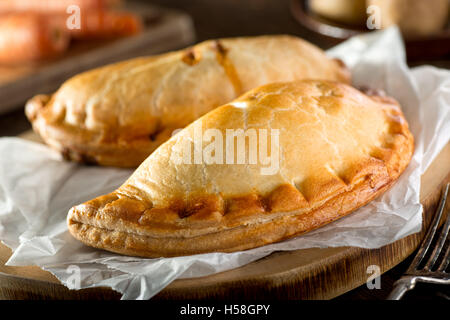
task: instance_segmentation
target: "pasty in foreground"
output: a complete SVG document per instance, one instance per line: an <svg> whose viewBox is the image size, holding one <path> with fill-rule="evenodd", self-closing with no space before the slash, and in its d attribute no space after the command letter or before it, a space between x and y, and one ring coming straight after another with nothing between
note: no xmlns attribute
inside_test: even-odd
<svg viewBox="0 0 450 320"><path fill-rule="evenodd" d="M88 245L123 254L147 257L174 256L211 252L229 252L248 249L287 239L320 227L349 213L367 203L387 190L396 180L409 163L413 150L413 138L398 103L389 97L368 96L349 86L340 83L308 80L295 82L270 84L254 89L235 100L208 113L178 133L152 153L122 186L115 191L72 208L68 216L68 227L73 236ZM231 132L242 139L229 139Z"/></svg>
<svg viewBox="0 0 450 320"><path fill-rule="evenodd" d="M183 128L212 109L233 100L245 92L258 86L272 82L299 80L308 78L340 81L349 83L349 72L340 61L327 58L324 52L310 43L292 36L262 36L257 37L226 39L204 42L187 49L151 57L138 58L85 72L66 81L57 92L51 95L38 95L27 102L26 113L34 128L47 144L60 151L65 158L85 163L125 167L136 167L177 129Z"/></svg>

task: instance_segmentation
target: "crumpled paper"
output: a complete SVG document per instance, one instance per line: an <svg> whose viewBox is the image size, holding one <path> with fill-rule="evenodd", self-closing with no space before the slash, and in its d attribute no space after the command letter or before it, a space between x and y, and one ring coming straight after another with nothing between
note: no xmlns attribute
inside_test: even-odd
<svg viewBox="0 0 450 320"><path fill-rule="evenodd" d="M342 58L351 69L355 86L364 86L383 89L400 102L415 138L415 153L408 168L391 190L354 213L324 227L294 239L242 252L230 253L215 253L173 258L147 259L123 256L87 247L71 237L66 228L66 215L70 207L102 194L109 193L123 183L130 174L130 170L81 166L63 161L58 154L45 146L15 138L0 138L0 240L12 249L13 253L7 264L13 266L36 265L54 274L63 284L72 289L100 286L106 286L122 293L122 299L149 299L176 279L204 276L242 266L278 250L292 250L315 247L357 246L367 248L378 248L420 230L422 208L419 202L420 176L450 138L450 72L430 67L422 67L409 70L405 62L405 53L400 34L396 27L386 30L352 38L327 52L330 56ZM78 279L73 277L75 269L79 271Z"/></svg>

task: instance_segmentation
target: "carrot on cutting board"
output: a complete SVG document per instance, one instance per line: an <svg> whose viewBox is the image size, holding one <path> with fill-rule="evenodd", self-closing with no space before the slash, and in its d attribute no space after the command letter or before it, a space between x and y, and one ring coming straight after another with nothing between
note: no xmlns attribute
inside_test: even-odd
<svg viewBox="0 0 450 320"><path fill-rule="evenodd" d="M70 36L64 26L38 14L28 13L22 13L20 14L9 14L0 16L0 64L14 64L45 59L57 56L66 50L69 44Z"/></svg>
<svg viewBox="0 0 450 320"><path fill-rule="evenodd" d="M122 0L0 0L0 13L23 12L35 12L48 14L61 13L66 13L69 6L76 5L83 11L98 10L105 10L119 4Z"/></svg>

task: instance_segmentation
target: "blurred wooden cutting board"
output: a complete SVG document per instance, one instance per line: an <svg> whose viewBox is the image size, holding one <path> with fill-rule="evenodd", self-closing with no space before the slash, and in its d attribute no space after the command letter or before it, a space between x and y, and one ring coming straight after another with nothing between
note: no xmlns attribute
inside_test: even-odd
<svg viewBox="0 0 450 320"><path fill-rule="evenodd" d="M340 295L365 283L370 275L367 271L369 265L378 265L382 274L404 260L417 248L424 235L423 231L377 249L365 249L350 247L326 248L322 249L316 248L284 252L276 252L264 258L239 268L200 278L176 280L152 299L235 299L329 299ZM25 267L4 266L11 254L10 249L0 243L0 299L119 299L121 295L108 288L94 288L79 290L70 290L63 286L53 275L35 266ZM450 144L447 144L423 176L421 190L421 202L424 207L424 227L428 226L438 202L443 184L450 182ZM30 130L20 137L40 143L40 138Z"/></svg>
<svg viewBox="0 0 450 320"><path fill-rule="evenodd" d="M135 36L108 41L80 41L72 43L67 53L55 60L32 65L23 65L12 67L0 66L0 115L15 108L21 108L26 100L37 94L44 93L50 93L56 90L63 81L80 72L100 66L138 56L144 56L182 48L192 44L196 38L191 18L182 12L155 7L137 3L130 3L124 8L129 11L137 13L144 20L144 28L143 32Z"/></svg>

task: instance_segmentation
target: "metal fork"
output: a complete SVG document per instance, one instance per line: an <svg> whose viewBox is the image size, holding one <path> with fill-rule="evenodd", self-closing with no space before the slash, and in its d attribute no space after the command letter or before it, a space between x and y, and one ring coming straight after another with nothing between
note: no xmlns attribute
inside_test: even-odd
<svg viewBox="0 0 450 320"><path fill-rule="evenodd" d="M394 288L387 299L390 300L399 300L408 291L413 289L418 282L437 284L450 284L450 274L445 271L449 264L450 258L450 244L447 248L443 258L437 267L436 264L447 239L449 233L450 223L450 214L447 214L446 221L440 233L437 241L430 256L426 262L423 268L419 268L427 253L429 251L444 211L450 187L449 182L443 190L439 206L424 240L413 261L403 276L399 280L394 283Z"/></svg>

